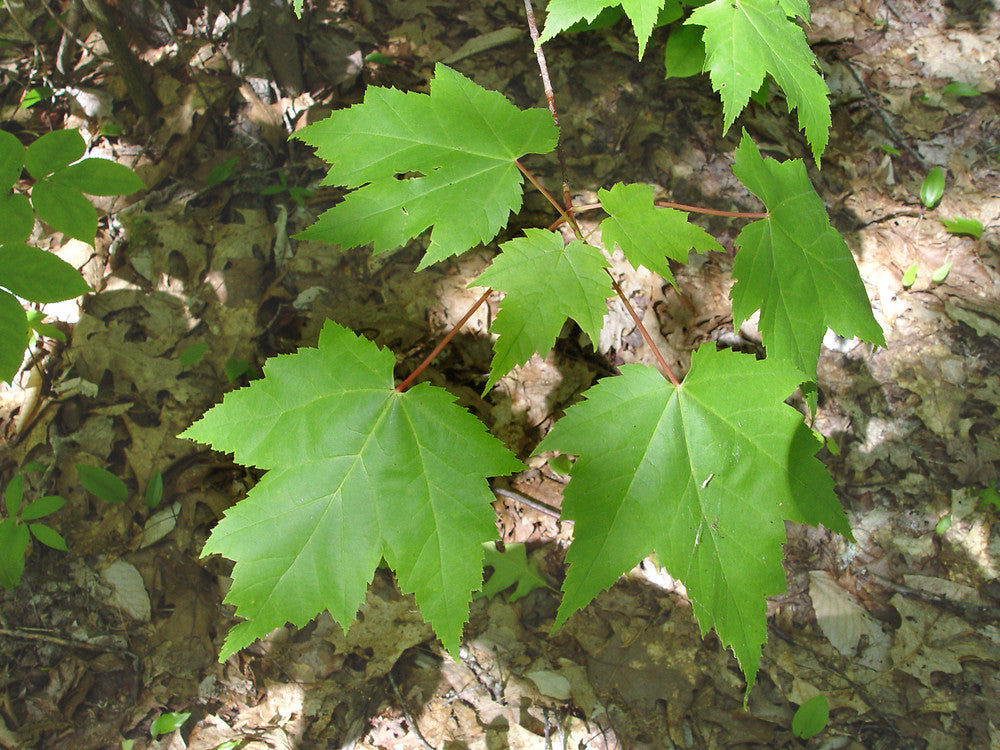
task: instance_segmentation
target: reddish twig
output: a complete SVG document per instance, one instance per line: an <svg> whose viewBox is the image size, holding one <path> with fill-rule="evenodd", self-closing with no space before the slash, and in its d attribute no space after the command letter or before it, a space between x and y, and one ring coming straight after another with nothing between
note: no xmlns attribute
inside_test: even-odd
<svg viewBox="0 0 1000 750"><path fill-rule="evenodd" d="M539 40L540 36L535 19L531 0L524 0L525 11L530 34L534 47L547 104L555 124L559 129L560 123L553 90L548 72L546 59ZM573 216L573 205L568 180L568 171L560 137L556 144L557 159L560 165L564 203L568 222L577 234L581 234Z"/></svg>
<svg viewBox="0 0 1000 750"><path fill-rule="evenodd" d="M664 201L656 201L655 206L674 208L688 212L736 218L759 219L765 219L769 217L769 214L765 212L749 212L727 211ZM598 209L603 206L599 203L593 203L582 205L574 206L574 213L580 213Z"/></svg>
<svg viewBox="0 0 1000 750"><path fill-rule="evenodd" d="M764 219L769 217L768 212L743 212L712 209L702 207L664 201L655 201L656 206L673 208L689 212L728 217L741 218Z"/></svg>
<svg viewBox="0 0 1000 750"><path fill-rule="evenodd" d="M519 160L515 160L515 164L518 168L527 178L532 184L550 203L560 213L560 217L559 223L568 222L579 235L579 229L570 212L560 206L557 200L551 194L538 180Z"/></svg>
<svg viewBox="0 0 1000 750"><path fill-rule="evenodd" d="M651 336L643 324L618 283L609 269L605 269L611 279L612 285L616 293L623 303L633 320L636 324L643 338L652 351L665 376L669 379L674 386L680 387L680 382L675 375L665 360L653 341Z"/></svg>
<svg viewBox="0 0 1000 750"><path fill-rule="evenodd" d="M471 317L475 312L488 298L493 289L488 289L470 308L463 316L442 339L426 358L422 361L412 373L394 389L402 394L419 375L429 365Z"/></svg>

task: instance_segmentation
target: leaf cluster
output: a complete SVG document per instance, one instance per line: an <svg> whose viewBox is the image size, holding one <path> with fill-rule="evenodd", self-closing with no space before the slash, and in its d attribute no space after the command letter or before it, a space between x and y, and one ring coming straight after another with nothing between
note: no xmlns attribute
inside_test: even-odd
<svg viewBox="0 0 1000 750"><path fill-rule="evenodd" d="M825 526L848 536L851 531L802 415L783 402L797 387L812 385L825 330L884 344L853 258L810 182L802 159L766 160L745 131L734 158L733 174L767 209L740 230L732 312L737 325L759 309L767 360L700 346L683 381L634 364L596 385L571 407L536 449L575 456L562 514L576 523L556 627L653 552L684 583L703 631L713 628L733 651L752 687L766 634L766 597L783 591L782 549L786 521ZM227 512L204 548L236 561L228 600L244 620L228 634L222 658L287 621L301 625L325 608L346 628L353 619L377 564L384 558L449 650L456 651L472 594L483 583L483 544L494 538L487 477L519 470L521 463L445 392L426 384L394 387L392 354L328 321L315 348L277 357L265 364L263 379L229 395L183 434L268 472L247 498ZM559 134L546 110L523 110L440 64L427 95L370 87L363 101L295 134L332 165L324 182L352 190L300 236L349 248L371 243L375 252L389 251L430 230L421 268L493 239L521 203L523 155L550 153ZM600 191L603 248L587 241L563 206L557 209L576 231L572 240L553 230L531 229L500 245L492 264L473 283L505 292L491 331L496 341L486 389L534 354L548 352L568 318L596 343L613 289L607 254L618 248L629 262L673 281L672 265L722 247L680 209L657 205L650 185L618 183ZM704 28L705 62L722 97L727 128L767 73L781 84L818 161L830 127L826 91L796 18L809 19L804 0L715 0L694 10L683 28ZM641 53L662 13L678 4L655 0L551 0L543 41L578 23L597 24L608 8L619 7L635 26ZM523 569L493 560L495 589L532 579Z"/></svg>
<svg viewBox="0 0 1000 750"><path fill-rule="evenodd" d="M28 545L32 537L42 544L57 550L67 551L66 543L58 532L39 520L59 510L67 502L62 497L53 495L40 497L31 502L24 503L25 472L18 472L4 488L3 498L7 516L0 521L0 588L9 589L17 586L23 573Z"/></svg>
<svg viewBox="0 0 1000 750"><path fill-rule="evenodd" d="M55 329L41 322L40 316L26 314L18 299L43 304L71 299L90 291L78 271L63 260L27 243L34 229L36 216L54 230L91 244L97 231L97 212L85 195L106 196L129 194L143 188L143 182L128 167L103 159L84 157L86 145L78 130L58 130L43 135L26 148L10 133L0 130L0 380L8 381L17 373L31 329L45 335L55 335ZM34 180L30 195L15 190L24 169Z"/></svg>

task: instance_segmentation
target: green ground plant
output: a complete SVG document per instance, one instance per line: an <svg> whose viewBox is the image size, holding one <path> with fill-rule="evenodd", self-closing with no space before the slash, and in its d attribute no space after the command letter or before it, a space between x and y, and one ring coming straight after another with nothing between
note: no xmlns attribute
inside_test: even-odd
<svg viewBox="0 0 1000 750"><path fill-rule="evenodd" d="M39 464L30 464L12 478L4 490L3 497L6 516L0 522L0 588L9 589L19 585L25 566L25 560L31 538L49 547L62 551L67 551L66 543L58 532L40 520L58 511L66 502L64 498L55 495L38 497L33 502L25 502L25 475L42 468Z"/></svg>
<svg viewBox="0 0 1000 750"><path fill-rule="evenodd" d="M733 174L763 204L760 213L723 212L655 201L649 185L617 183L599 192L604 248L587 242L576 216L598 206L573 206L568 185L557 200L521 162L525 155L559 153L554 92L545 84L550 109L521 109L442 64L437 66L427 94L370 87L363 101L295 134L331 165L324 183L352 190L299 236L347 248L371 244L375 253L393 250L430 231L420 269L492 241L521 205L525 179L546 196L566 233L540 227L502 244L492 265L470 286L489 287L456 330L495 289L506 292L491 331L497 337L486 389L533 354L549 351L568 317L596 343L610 297L618 295L655 353L653 343L611 273L606 254L617 246L634 267L643 266L672 282L670 264L721 246L688 218L691 212L722 213L742 223L733 270L733 319L737 325L759 309L766 360L705 344L692 353L690 369L681 381L657 352L658 368L628 364L587 391L535 449L572 457L562 516L576 522L555 628L651 553L684 584L703 632L714 627L753 687L767 630L765 597L785 591L782 560L786 521L825 526L850 537L851 531L829 475L815 455L821 446L799 412L784 402L797 388L815 394L817 361L826 331L885 345L852 256L808 178L803 159L766 159L745 130L734 152ZM487 478L519 471L524 465L445 390L415 380L452 334L404 381L394 381L394 354L328 320L315 347L269 359L262 379L229 394L183 434L267 472L255 488L220 520L203 551L236 561L228 601L243 619L227 635L221 660L286 622L302 626L324 608L346 629L353 621L376 568L384 559L449 651L457 653L472 594L483 586L484 543L497 538ZM547 39L620 11L634 27L641 58L658 23L704 46L704 67L721 98L726 131L770 75L796 115L812 160L819 164L831 128L827 90L802 28L810 14L806 0L717 0L683 4L674 0L551 0L541 35L526 2L527 24L538 51Z"/></svg>
<svg viewBox="0 0 1000 750"><path fill-rule="evenodd" d="M78 270L55 255L29 244L38 218L53 230L87 243L93 243L98 227L98 213L85 195L110 196L129 194L145 187L132 169L108 160L84 157L87 145L77 129L50 131L26 147L12 134L0 129L0 381L10 381L21 367L24 351L33 335L62 336L53 326L45 324L42 315L26 313L21 301L32 303L50 303L72 299L90 291ZM30 195L16 189L25 169L33 180Z"/></svg>

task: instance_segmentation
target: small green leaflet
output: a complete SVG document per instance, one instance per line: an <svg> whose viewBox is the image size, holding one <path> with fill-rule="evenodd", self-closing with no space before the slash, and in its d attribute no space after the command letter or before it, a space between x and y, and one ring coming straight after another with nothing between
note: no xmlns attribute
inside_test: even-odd
<svg viewBox="0 0 1000 750"><path fill-rule="evenodd" d="M800 15L808 21L808 2L797 0L716 0L695 10L686 23L705 27L703 38L707 54L706 64L714 88L723 99L724 131L728 129L769 73L784 91L790 111L797 108L799 124L804 131L817 164L827 144L831 120L827 86L817 70L817 62L802 29L793 18Z"/></svg>
<svg viewBox="0 0 1000 750"><path fill-rule="evenodd" d="M793 717L792 730L796 737L807 739L811 738L825 729L829 721L829 707L828 702L824 694L820 693L814 696L799 706Z"/></svg>
<svg viewBox="0 0 1000 750"><path fill-rule="evenodd" d="M976 239L980 238L984 230L983 224L976 219L956 217L954 220L942 219L940 220L949 233L957 235L965 235L970 236Z"/></svg>
<svg viewBox="0 0 1000 750"><path fill-rule="evenodd" d="M598 248L575 240L565 245L561 234L530 227L523 236L500 245L502 252L470 286L488 286L507 292L495 321L489 330L499 336L495 346L490 376L484 390L488 391L497 380L516 366L524 364L535 352L547 353L552 347L567 317L573 318L596 346L606 311L606 299L611 293L610 280L604 269L608 264Z"/></svg>
<svg viewBox="0 0 1000 750"><path fill-rule="evenodd" d="M238 463L269 470L248 496L226 512L203 549L203 555L219 553L235 561L233 585L226 599L246 621L235 626L226 637L220 661L289 620L300 627L325 608L346 630L365 597L366 587L382 557L395 571L402 591L413 593L424 616L449 650L456 654L472 593L482 585L483 542L497 536L486 477L511 473L524 468L471 414L456 405L449 392L422 382L403 394L393 389L394 354L329 321L320 334L318 347L272 358L264 365L264 378L229 394L182 435L234 454Z"/></svg>
<svg viewBox="0 0 1000 750"><path fill-rule="evenodd" d="M495 542L487 542L483 544L484 550L484 566L492 567L493 571L477 596L492 598L516 584L516 588L509 595L508 602L512 603L522 598L535 589L549 588L548 584L538 571L537 562L527 560L525 544L521 543L507 543L503 552L498 551Z"/></svg>
<svg viewBox="0 0 1000 750"><path fill-rule="evenodd" d="M609 190L600 189L597 194L602 207L610 216L601 223L601 234L604 245L610 253L617 243L633 267L643 266L659 275L668 282L675 283L667 257L686 264L691 248L699 252L722 251L721 245L703 229L687 221L687 214L676 209L654 206L653 186L637 184L626 185L618 183Z"/></svg>
<svg viewBox="0 0 1000 750"><path fill-rule="evenodd" d="M739 324L760 308L760 327L769 356L791 361L810 379L814 379L821 343L828 327L846 338L856 337L884 347L884 335L874 316L856 264L842 236L831 226L825 207L809 181L802 159L779 162L764 158L745 132L736 153L733 174L766 205L769 217L746 225L735 240L739 249L732 272L737 281L732 290L734 320Z"/></svg>
<svg viewBox="0 0 1000 750"><path fill-rule="evenodd" d="M848 535L850 530L827 471L813 455L820 446L795 410L781 402L802 381L802 374L788 363L717 350L709 343L693 353L691 369L680 387L674 387L651 367L622 365L620 376L603 379L586 393L586 400L571 407L535 451L553 450L579 455L563 499L564 516L575 520L574 539L567 556L569 567L556 627L645 557L654 552L670 573L684 582L703 633L713 626L723 642L732 648L752 688L766 635L766 597L784 591L783 551L785 520L819 524Z"/></svg>
<svg viewBox="0 0 1000 750"><path fill-rule="evenodd" d="M580 21L593 22L604 9L621 6L633 25L639 46L638 59L642 59L647 44L658 17L666 2L670 6L678 5L677 0L619 0L550 0L546 8L546 21L539 42L544 43Z"/></svg>
<svg viewBox="0 0 1000 750"><path fill-rule="evenodd" d="M558 133L548 111L540 109L519 110L498 92L488 91L442 64L437 64L428 95L370 86L362 104L341 110L295 134L332 165L323 183L357 188L298 236L351 248L373 242L376 253L397 248L432 226L429 248L421 263L421 268L491 240L521 206L522 177L514 162L527 153L545 154L554 149Z"/></svg>

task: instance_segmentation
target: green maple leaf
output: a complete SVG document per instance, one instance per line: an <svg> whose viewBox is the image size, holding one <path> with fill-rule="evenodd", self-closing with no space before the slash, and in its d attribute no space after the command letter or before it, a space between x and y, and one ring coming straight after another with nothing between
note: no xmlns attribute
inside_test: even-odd
<svg viewBox="0 0 1000 750"><path fill-rule="evenodd" d="M332 165L323 184L356 187L342 202L329 210L299 236L328 242L350 248L373 242L376 253L394 249L433 226L429 247L419 267L423 267L491 240L521 206L522 177L514 162L527 153L545 154L554 149L558 134L549 112L541 109L519 110L498 92L487 91L444 65L437 64L429 95L376 87L367 89L363 103L335 113L295 134Z"/></svg>
<svg viewBox="0 0 1000 750"><path fill-rule="evenodd" d="M768 354L792 361L809 378L814 380L821 342L828 327L846 338L856 337L884 347L884 334L874 318L857 266L842 236L831 226L825 207L809 181L802 160L777 161L763 158L753 142L745 133L735 155L734 175L767 206L769 217L745 226L736 239L739 249L732 272L737 281L732 290L734 321L743 322L757 309L761 309L760 326Z"/></svg>
<svg viewBox="0 0 1000 750"><path fill-rule="evenodd" d="M472 415L456 405L448 392L422 383L402 394L393 388L393 354L328 321L320 336L318 347L272 358L264 367L264 378L228 395L182 435L234 454L239 463L269 470L247 497L229 510L213 531L202 554L219 553L234 560L233 585L226 599L246 621L235 626L226 638L220 660L288 621L300 627L325 608L346 629L354 618L377 565L383 557L395 571L402 591L413 592L424 616L449 650L456 653L472 592L482 586L482 542L496 537L490 492L484 477L509 473L524 468Z"/></svg>
<svg viewBox="0 0 1000 750"><path fill-rule="evenodd" d="M803 0L716 0L693 11L686 23L705 27L706 64L714 88L723 99L724 131L728 129L769 73L782 88L790 111L797 108L799 121L818 163L827 143L831 121L827 86L817 70L817 62L802 29L793 19L797 14L808 21L808 3Z"/></svg>
<svg viewBox="0 0 1000 750"><path fill-rule="evenodd" d="M492 598L516 584L516 589L507 597L510 604L522 598L535 589L549 588L548 584L538 571L537 562L528 560L524 543L507 543L503 552L498 551L495 542L488 542L483 545L484 551L484 565L494 569L478 596Z"/></svg>
<svg viewBox="0 0 1000 750"><path fill-rule="evenodd" d="M783 591L785 578L781 562L786 520L821 524L845 534L851 533L827 472L813 454L819 447L798 413L781 402L802 380L802 374L785 362L762 360L704 345L693 354L691 369L681 386L674 387L652 368L625 364L619 377L605 378L587 392L585 401L570 407L536 451L553 450L579 455L563 499L564 516L575 520L574 539L567 556L569 567L556 627L652 552L672 575L684 582L703 633L713 626L724 643L732 648L751 687L754 681L766 635L766 597Z"/></svg>
<svg viewBox="0 0 1000 750"><path fill-rule="evenodd" d="M470 286L488 286L508 292L490 331L500 336L495 344L491 372L485 390L489 390L497 380L515 366L522 365L536 352L545 353L551 349L567 317L573 318L596 346L606 311L605 301L611 293L610 279L604 269L609 265L598 248L575 240L566 245L560 234L540 229L525 229L525 237L512 240L501 245L502 252Z"/></svg>
<svg viewBox="0 0 1000 750"><path fill-rule="evenodd" d="M666 0L550 0L546 8L546 21L539 42L544 43L580 21L593 22L604 9L621 6L633 25L639 45L638 58L642 58L647 44L660 12L664 7Z"/></svg>
<svg viewBox="0 0 1000 750"><path fill-rule="evenodd" d="M633 267L644 266L673 284L674 280L667 258L686 263L691 248L699 252L722 251L721 245L703 229L687 221L687 214L676 209L654 206L652 186L637 184L626 185L618 183L609 190L600 189L597 194L602 207L610 216L601 223L602 239L607 249L612 250L615 244L619 246Z"/></svg>

